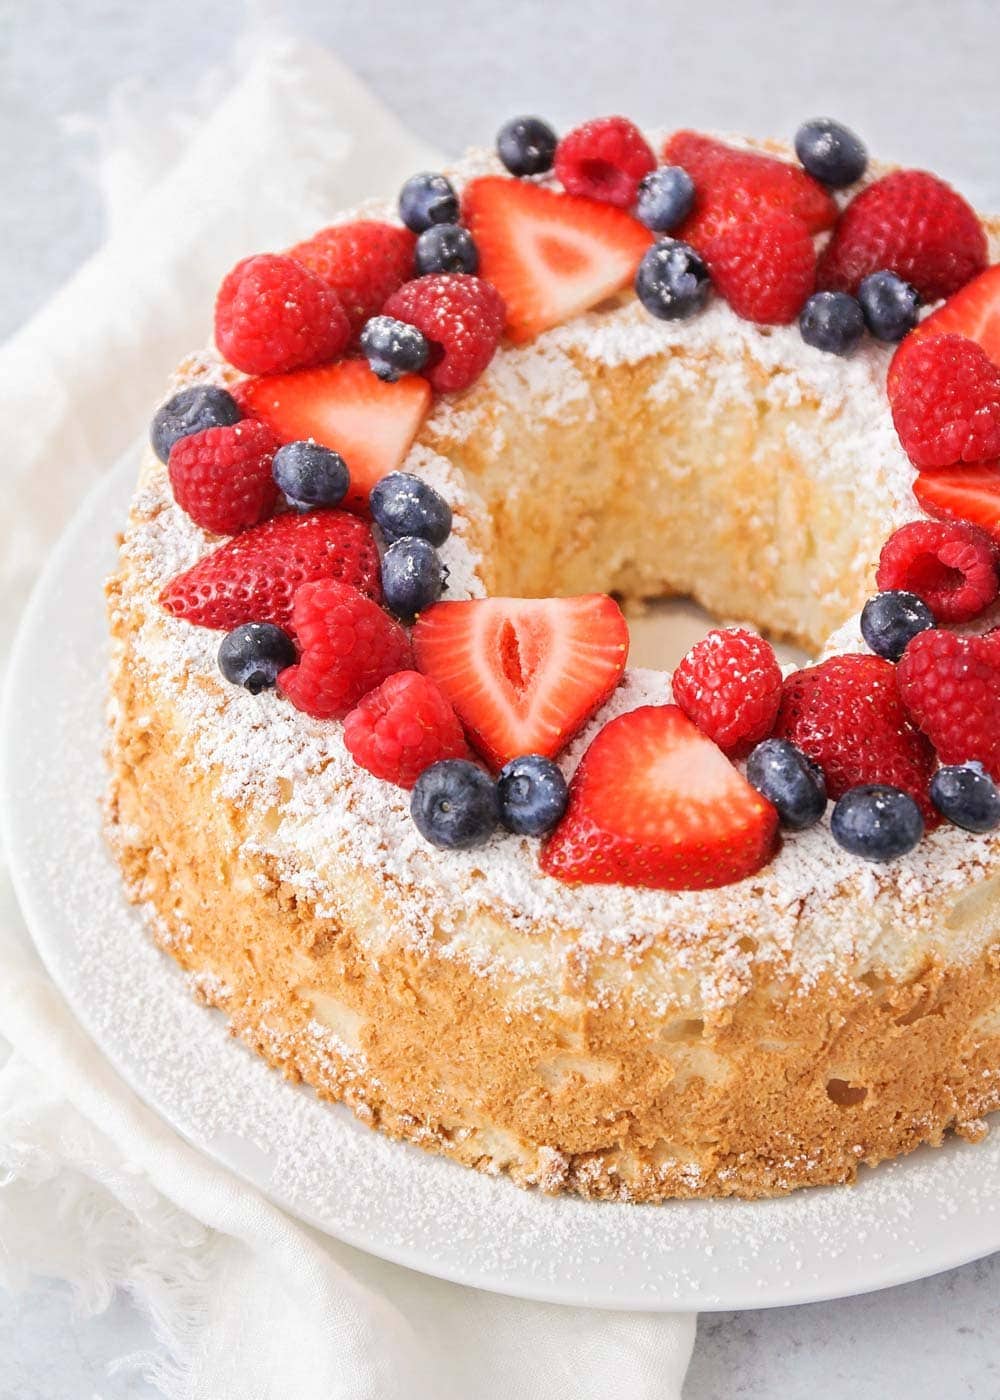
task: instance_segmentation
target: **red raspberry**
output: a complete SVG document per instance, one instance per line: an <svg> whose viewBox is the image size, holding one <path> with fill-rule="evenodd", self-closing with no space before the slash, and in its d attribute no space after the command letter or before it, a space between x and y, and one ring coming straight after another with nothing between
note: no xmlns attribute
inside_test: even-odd
<svg viewBox="0 0 1000 1400"><path fill-rule="evenodd" d="M1000 550L985 532L963 522L913 521L895 532L882 549L877 576L879 590L906 590L921 598L930 608L938 622L964 622L976 617L994 601L1000 591L997 572Z"/></svg>
<svg viewBox="0 0 1000 1400"><path fill-rule="evenodd" d="M900 170L890 173L861 191L844 210L820 261L817 284L822 288L856 293L865 275L887 268L913 285L927 302L950 296L987 266L987 238L978 217L965 199L938 178L922 171Z"/></svg>
<svg viewBox="0 0 1000 1400"><path fill-rule="evenodd" d="M875 783L897 786L916 800L929 827L937 825L940 819L928 797L928 787L936 765L931 743L915 726L906 711L897 686L896 669L889 661L874 656L850 654L836 657L794 673L785 682L774 734L797 745L823 769L829 795L835 800L855 785Z"/></svg>
<svg viewBox="0 0 1000 1400"><path fill-rule="evenodd" d="M371 220L360 220L326 228L290 249L288 255L312 271L336 292L350 323L352 334L357 335L368 318L379 313L388 297L412 275L415 235L405 228Z"/></svg>
<svg viewBox="0 0 1000 1400"><path fill-rule="evenodd" d="M627 209L635 202L640 181L656 167L655 155L638 128L624 116L610 116L589 121L569 132L559 141L555 156L555 175L568 193L587 197Z"/></svg>
<svg viewBox="0 0 1000 1400"><path fill-rule="evenodd" d="M947 765L980 760L996 780L1000 780L1000 633L994 632L982 637L966 637L935 628L918 635L909 644L897 668L900 693L912 717L933 744L941 761Z"/></svg>
<svg viewBox="0 0 1000 1400"><path fill-rule="evenodd" d="M345 583L329 578L301 585L295 593L291 627L301 649L299 661L278 674L278 687L297 708L317 718L343 718L364 696L395 672L413 665L410 644L406 631L373 601Z"/></svg>
<svg viewBox="0 0 1000 1400"><path fill-rule="evenodd" d="M893 420L902 445L914 464L924 471L953 466L961 462L978 463L1000 456L1000 370L979 345L958 335L928 337L915 345L893 377L889 389Z"/></svg>
<svg viewBox="0 0 1000 1400"><path fill-rule="evenodd" d="M782 693L782 674L772 647L766 640L745 629L713 629L688 652L674 672L672 686L675 701L689 718L730 757L742 756L772 732Z"/></svg>
<svg viewBox="0 0 1000 1400"><path fill-rule="evenodd" d="M215 336L218 349L233 366L249 374L282 373L336 359L345 349L350 337L350 324L336 293L315 274L290 257L266 254L245 259L236 265L221 283L215 306Z"/></svg>
<svg viewBox="0 0 1000 1400"><path fill-rule="evenodd" d="M258 523L272 513L278 494L272 475L272 460L280 442L266 425L246 419L233 425L212 428L180 438L172 447L169 458L168 473L175 501L197 525L216 534L233 534Z"/></svg>
<svg viewBox="0 0 1000 1400"><path fill-rule="evenodd" d="M747 320L761 324L787 324L795 319L815 285L816 260L812 237L802 220L779 210L763 212L754 222L736 222L725 227L705 244L705 254L715 286L737 314Z"/></svg>
<svg viewBox="0 0 1000 1400"><path fill-rule="evenodd" d="M492 359L500 340L506 317L506 309L502 298L491 284L475 276L464 274L431 274L406 283L390 297L383 308L384 314L417 327L430 342L431 352L424 374L437 392L452 392L467 388L480 376Z"/></svg>
<svg viewBox="0 0 1000 1400"><path fill-rule="evenodd" d="M409 789L426 768L441 759L470 757L462 728L450 704L432 679L411 670L396 673L364 697L344 719L344 742L357 763L381 779Z"/></svg>

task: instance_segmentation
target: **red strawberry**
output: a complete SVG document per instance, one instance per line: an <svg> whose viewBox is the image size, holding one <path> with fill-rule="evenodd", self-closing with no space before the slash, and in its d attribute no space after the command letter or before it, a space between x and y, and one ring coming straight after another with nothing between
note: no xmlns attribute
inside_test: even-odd
<svg viewBox="0 0 1000 1400"><path fill-rule="evenodd" d="M820 260L817 283L821 288L857 293L862 278L878 270L889 269L913 285L927 302L951 295L987 266L987 240L979 219L966 200L937 177L922 171L896 170L878 180L857 194L843 212Z"/></svg>
<svg viewBox="0 0 1000 1400"><path fill-rule="evenodd" d="M412 275L415 236L407 228L371 220L359 220L326 228L288 250L288 255L312 271L336 292L350 323L352 334L356 336L368 318L379 313L388 297Z"/></svg>
<svg viewBox="0 0 1000 1400"><path fill-rule="evenodd" d="M778 818L774 807L752 788L715 745L692 724L677 706L645 706L614 719L599 732L585 753L571 783L567 813L543 848L540 864L547 873L570 883L622 884L661 889L709 889L732 883L756 873L771 857L777 845Z"/></svg>
<svg viewBox="0 0 1000 1400"><path fill-rule="evenodd" d="M1000 370L977 344L955 335L928 337L917 344L904 361L892 383L890 402L894 424L902 445L913 463L923 470L955 466L962 462L979 463L1000 456Z"/></svg>
<svg viewBox="0 0 1000 1400"><path fill-rule="evenodd" d="M914 493L922 508L934 517L968 521L982 528L1000 544L1000 464L995 464L941 470L919 475L914 482Z"/></svg>
<svg viewBox="0 0 1000 1400"><path fill-rule="evenodd" d="M384 314L417 327L430 343L430 353L424 375L438 392L453 392L467 388L481 375L493 357L502 335L505 319L505 306L502 298L495 288L481 277L458 273L426 275L405 284L385 303Z"/></svg>
<svg viewBox="0 0 1000 1400"><path fill-rule="evenodd" d="M630 215L607 204L563 194L523 181L490 176L471 181L463 195L464 216L479 250L481 275L498 289L507 307L507 336L520 344L592 307L630 283L641 260L652 241L652 233Z"/></svg>
<svg viewBox="0 0 1000 1400"><path fill-rule="evenodd" d="M320 278L287 256L262 255L241 260L223 280L215 304L215 338L219 350L234 367L250 374L280 373L333 360L347 348L351 326L336 294Z"/></svg>
<svg viewBox="0 0 1000 1400"><path fill-rule="evenodd" d="M938 622L964 622L979 616L997 597L999 588L997 570L1000 552L989 536L965 522L944 522L928 520L911 522L898 529L882 548L876 581L880 590L907 590L927 603Z"/></svg>
<svg viewBox="0 0 1000 1400"><path fill-rule="evenodd" d="M782 674L772 647L765 639L745 629L713 629L685 655L672 676L672 688L675 701L689 718L730 757L744 756L757 743L771 733L777 713L782 691Z"/></svg>
<svg viewBox="0 0 1000 1400"><path fill-rule="evenodd" d="M212 428L180 438L170 450L168 472L174 497L178 505L201 527L216 534L234 534L259 522L271 514L279 495L272 474L272 461L279 444L271 430L264 424L244 420L233 425Z"/></svg>
<svg viewBox="0 0 1000 1400"><path fill-rule="evenodd" d="M435 680L454 707L476 747L497 769L514 757L534 752L553 758L615 689L623 673L628 649L628 627L618 605L606 595L587 595L573 598L543 599L496 598L438 603L423 613L414 627L413 642L418 667Z"/></svg>
<svg viewBox="0 0 1000 1400"><path fill-rule="evenodd" d="M781 211L764 211L753 222L729 224L705 242L705 254L715 287L740 317L761 324L786 324L794 320L814 288L816 261L812 237L802 221Z"/></svg>
<svg viewBox="0 0 1000 1400"><path fill-rule="evenodd" d="M200 626L228 630L247 622L268 622L289 629L295 590L304 583L326 578L341 580L377 600L381 595L379 555L370 528L364 521L343 511L319 510L280 515L235 537L171 580L161 592L160 602L168 612Z"/></svg>
<svg viewBox="0 0 1000 1400"><path fill-rule="evenodd" d="M319 719L341 719L367 694L394 673L413 664L409 640L404 628L370 599L351 586L331 577L301 585L295 592L291 627L301 649L299 661L278 674L278 688L297 708Z"/></svg>
<svg viewBox="0 0 1000 1400"><path fill-rule="evenodd" d="M471 758L462 728L452 707L432 680L416 671L406 670L392 675L377 688L368 693L344 719L344 742L357 763L381 779L409 789L426 768L445 758Z"/></svg>
<svg viewBox="0 0 1000 1400"><path fill-rule="evenodd" d="M613 116L589 121L567 133L559 142L555 154L555 174L568 193L598 200L627 210L635 201L640 181L656 166L655 155L638 128L624 116Z"/></svg>
<svg viewBox="0 0 1000 1400"><path fill-rule="evenodd" d="M353 509L364 507L374 482L400 466L431 404L431 389L422 377L411 374L392 384L378 380L363 360L349 360L332 366L247 381L235 387L234 394L244 412L268 424L282 442L311 439L342 454L350 470L351 486L344 504Z"/></svg>
<svg viewBox="0 0 1000 1400"><path fill-rule="evenodd" d="M1000 264L989 268L964 286L922 321L906 336L897 349L889 369L888 386L891 397L893 383L910 351L923 339L933 335L956 334L979 344L994 363L1000 366Z"/></svg>
<svg viewBox="0 0 1000 1400"><path fill-rule="evenodd" d="M964 637L935 628L912 639L898 665L899 690L911 716L929 738L943 763L948 764L979 760L996 780L1000 780L1000 633L995 632L982 637Z"/></svg>

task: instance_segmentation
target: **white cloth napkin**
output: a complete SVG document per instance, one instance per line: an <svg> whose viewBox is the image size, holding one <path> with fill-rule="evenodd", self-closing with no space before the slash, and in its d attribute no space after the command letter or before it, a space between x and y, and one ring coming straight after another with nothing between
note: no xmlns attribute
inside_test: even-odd
<svg viewBox="0 0 1000 1400"><path fill-rule="evenodd" d="M693 1316L610 1313L535 1304L441 1283L363 1255L296 1223L239 1180L198 1154L127 1089L75 1022L30 947L7 882L0 891L0 1030L13 1048L0 1074L0 1282L17 1289L39 1274L70 1280L85 1308L99 1311L122 1286L147 1310L167 1354L125 1359L174 1400L597 1400L678 1400L694 1337ZM166 121L129 92L119 114L123 128L104 159L110 217L110 240L30 324L0 350L9 495L0 542L0 583L8 600L22 593L85 486L141 432L169 370L185 350L207 339L213 291L226 267L248 251L282 246L320 226L334 210L396 186L407 173L437 163L331 55L291 41L259 41L237 64L241 77L211 110L181 123Z"/></svg>

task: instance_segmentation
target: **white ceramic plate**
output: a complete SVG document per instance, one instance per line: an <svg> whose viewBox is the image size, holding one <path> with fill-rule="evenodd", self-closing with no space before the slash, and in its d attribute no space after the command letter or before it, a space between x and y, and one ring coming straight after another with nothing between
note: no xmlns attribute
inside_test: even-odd
<svg viewBox="0 0 1000 1400"><path fill-rule="evenodd" d="M185 1137L300 1218L357 1247L438 1277L525 1297L599 1307L667 1310L763 1307L829 1298L905 1282L1000 1249L1000 1133L976 1148L957 1140L863 1174L857 1187L806 1191L773 1202L680 1202L651 1207L600 1204L530 1193L389 1140L359 1124L346 1109L322 1104L307 1090L292 1086L227 1035L222 1017L197 1005L173 961L156 950L123 894L100 830L105 634L101 581L113 565L115 532L124 519L134 474L134 456L97 487L54 552L25 617L12 660L3 716L3 814L12 870L26 917L43 960L83 1025L132 1087Z"/></svg>

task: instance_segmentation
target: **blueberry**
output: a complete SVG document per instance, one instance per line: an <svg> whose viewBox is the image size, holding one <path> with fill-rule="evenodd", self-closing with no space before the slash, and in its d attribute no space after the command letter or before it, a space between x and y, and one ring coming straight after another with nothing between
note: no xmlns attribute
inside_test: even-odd
<svg viewBox="0 0 1000 1400"><path fill-rule="evenodd" d="M440 598L447 578L447 571L434 548L427 540L408 535L395 541L382 556L381 574L384 605L401 620L409 622Z"/></svg>
<svg viewBox="0 0 1000 1400"><path fill-rule="evenodd" d="M916 594L903 590L893 590L880 593L867 601L862 611L860 622L861 632L869 648L877 655L895 662L899 660L911 640L920 633L935 626L935 618L928 606Z"/></svg>
<svg viewBox="0 0 1000 1400"><path fill-rule="evenodd" d="M924 833L924 822L917 804L910 795L893 786L874 784L866 784L849 789L834 806L831 821L831 831L838 844L851 853L873 862L888 862L912 850L920 841Z"/></svg>
<svg viewBox="0 0 1000 1400"><path fill-rule="evenodd" d="M567 784L561 770L551 759L538 755L530 754L513 759L500 770L497 785L500 807L500 818L504 826L517 835L540 836L552 829L563 815L567 802Z"/></svg>
<svg viewBox="0 0 1000 1400"><path fill-rule="evenodd" d="M635 291L646 310L659 319L672 320L688 317L701 309L707 298L710 287L709 273L705 263L694 249L682 241L666 238L654 244L643 257L635 277Z"/></svg>
<svg viewBox="0 0 1000 1400"><path fill-rule="evenodd" d="M233 684L242 686L255 695L265 688L274 687L279 672L296 662L296 650L291 638L285 631L272 623L246 623L231 631L223 638L218 651L218 665L225 679Z"/></svg>
<svg viewBox="0 0 1000 1400"><path fill-rule="evenodd" d="M439 223L425 229L417 239L414 255L415 269L418 275L445 273L459 273L476 274L479 266L479 256L472 236L468 230L455 223Z"/></svg>
<svg viewBox="0 0 1000 1400"><path fill-rule="evenodd" d="M310 440L301 440L282 445L275 454L272 466L273 479L293 507L303 511L318 507L332 507L338 505L346 495L350 482L348 468L341 455Z"/></svg>
<svg viewBox="0 0 1000 1400"><path fill-rule="evenodd" d="M405 322L383 315L368 319L363 328L360 337L361 348L376 376L385 382L396 382L403 374L419 372L427 362L430 346L421 331Z"/></svg>
<svg viewBox="0 0 1000 1400"><path fill-rule="evenodd" d="M452 521L452 511L447 501L432 487L420 478L410 473L398 471L382 477L372 489L369 503L372 516L387 541L391 542L406 536L417 536L435 546L443 544L450 533Z"/></svg>
<svg viewBox="0 0 1000 1400"><path fill-rule="evenodd" d="M419 234L432 225L457 223L459 216L459 201L454 189L448 180L441 174L426 172L412 176L403 186L399 198L399 213L403 223L412 231Z"/></svg>
<svg viewBox="0 0 1000 1400"><path fill-rule="evenodd" d="M803 830L815 824L824 813L827 801L825 779L819 767L803 752L787 740L772 738L759 743L751 752L747 761L747 779L777 810L782 826L790 830Z"/></svg>
<svg viewBox="0 0 1000 1400"><path fill-rule="evenodd" d="M511 119L502 126L497 137L497 152L501 161L511 174L521 177L544 173L552 167L557 143L557 136L550 126L540 118L532 116L522 116Z"/></svg>
<svg viewBox="0 0 1000 1400"><path fill-rule="evenodd" d="M799 160L808 173L829 186L839 188L852 184L864 174L868 158L865 146L851 130L830 118L818 118L802 124L796 133L795 148Z"/></svg>
<svg viewBox="0 0 1000 1400"><path fill-rule="evenodd" d="M413 789L410 808L413 821L423 837L433 845L446 849L468 849L484 844L495 831L499 822L499 804L496 784L479 766L465 759L444 759L432 765L420 774Z"/></svg>
<svg viewBox="0 0 1000 1400"><path fill-rule="evenodd" d="M884 342L898 342L917 324L920 297L916 289L891 271L881 270L864 277L859 287L858 298L867 328L874 337Z"/></svg>
<svg viewBox="0 0 1000 1400"><path fill-rule="evenodd" d="M685 219L692 207L694 196L694 184L687 172L679 166L663 166L646 175L639 185L636 208L637 218L650 229L662 232L669 231Z"/></svg>
<svg viewBox="0 0 1000 1400"><path fill-rule="evenodd" d="M150 436L153 448L160 460L166 464L173 444L183 437L215 427L232 425L241 420L243 415L235 400L225 389L211 385L199 384L182 389L158 409L152 421Z"/></svg>
<svg viewBox="0 0 1000 1400"><path fill-rule="evenodd" d="M977 762L970 762L960 765L946 766L939 769L931 781L930 796L935 806L950 822L969 831L980 833L996 830L1000 825L1000 790L981 764Z"/></svg>
<svg viewBox="0 0 1000 1400"><path fill-rule="evenodd" d="M864 319L860 304L854 297L842 292L823 291L814 294L807 300L799 316L799 328L803 340L815 348L839 355L846 355L854 348L864 331Z"/></svg>

